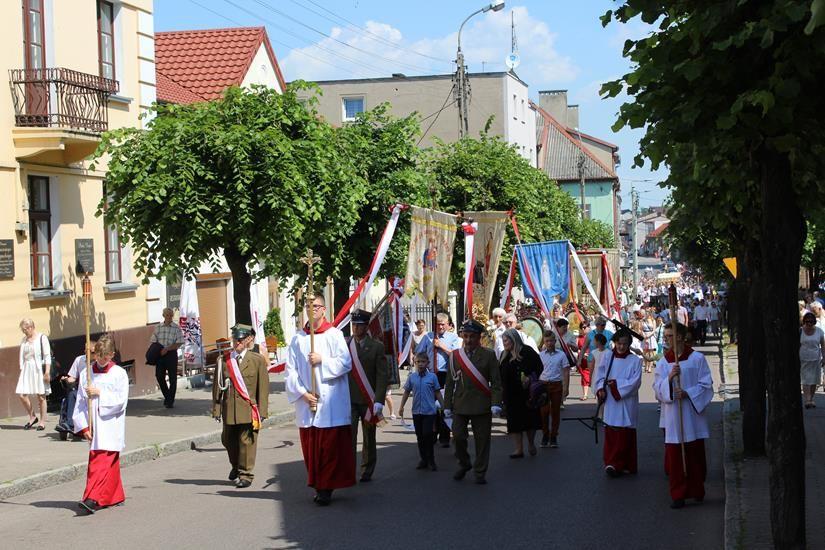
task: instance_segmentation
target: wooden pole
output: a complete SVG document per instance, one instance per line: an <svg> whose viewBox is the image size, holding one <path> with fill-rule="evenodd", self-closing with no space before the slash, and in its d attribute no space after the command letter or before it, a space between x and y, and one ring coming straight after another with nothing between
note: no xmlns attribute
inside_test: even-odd
<svg viewBox="0 0 825 550"><path fill-rule="evenodd" d="M677 329L678 324L677 315L677 308L678 300L677 291L675 285L671 283L668 292L673 340L673 349L675 366L679 367L679 355L681 351L677 345L678 332ZM684 477L687 477L686 463L686 455L682 403L681 396L677 400L677 404L679 420L681 453L683 470ZM677 375L674 379L675 390L681 391L680 375Z"/></svg>
<svg viewBox="0 0 825 550"><path fill-rule="evenodd" d="M86 383L87 387L92 384L91 373L92 369L91 354L90 324L91 282L87 271L82 280L83 309L85 329L86 378ZM93 408L91 404L91 397L87 396L87 417L90 436L94 433L93 428L94 419Z"/></svg>
<svg viewBox="0 0 825 550"><path fill-rule="evenodd" d="M312 250L308 248L305 257L301 258L301 261L306 264L308 269L307 290L304 298L305 310L307 305L311 305L315 293L314 286L314 264L320 262L321 258L315 255ZM310 340L310 352L315 353L314 343L315 329L314 310L311 306L308 313L309 314ZM310 363L311 387L311 395L318 396L317 391L315 373L315 366ZM314 413L317 409L317 404L310 404L310 411Z"/></svg>

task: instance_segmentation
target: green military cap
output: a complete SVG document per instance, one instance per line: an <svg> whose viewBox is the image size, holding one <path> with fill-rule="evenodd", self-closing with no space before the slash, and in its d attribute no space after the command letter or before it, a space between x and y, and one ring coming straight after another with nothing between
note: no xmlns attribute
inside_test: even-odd
<svg viewBox="0 0 825 550"><path fill-rule="evenodd" d="M233 339L240 340L255 334L255 332L252 326L244 324L237 324L230 328Z"/></svg>

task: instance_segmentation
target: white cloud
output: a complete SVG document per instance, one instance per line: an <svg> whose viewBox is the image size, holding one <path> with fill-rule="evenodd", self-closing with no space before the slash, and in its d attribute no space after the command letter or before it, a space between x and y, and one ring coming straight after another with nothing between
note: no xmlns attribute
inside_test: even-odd
<svg viewBox="0 0 825 550"><path fill-rule="evenodd" d="M368 20L364 26L371 34L349 28L335 27L329 32L336 40L326 38L307 47L292 50L280 61L287 80L299 79L318 80L388 76L396 72L408 74L442 74L453 72L458 32L411 42L405 40L400 30L387 23ZM544 22L532 17L524 6L513 8L522 65L516 70L520 77L532 86L572 82L580 71L571 59L558 53L555 47L556 36ZM477 16L466 25L462 34L462 48L470 72L506 70L503 59L510 53L511 20L508 11ZM402 44L402 49L386 42Z"/></svg>

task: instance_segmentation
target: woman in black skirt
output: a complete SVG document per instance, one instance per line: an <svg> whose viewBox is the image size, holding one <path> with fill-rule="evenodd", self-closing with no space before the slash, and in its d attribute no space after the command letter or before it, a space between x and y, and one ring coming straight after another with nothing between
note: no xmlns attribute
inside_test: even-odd
<svg viewBox="0 0 825 550"><path fill-rule="evenodd" d="M508 329L502 334L503 351L500 362L503 391L503 399L506 409L507 431L514 443L514 451L509 458L524 458L523 433L527 435L528 451L532 457L537 453L534 440L536 431L541 428L540 410L528 408L529 384L533 378L538 379L543 367L539 355L530 347L523 344L521 334L515 329Z"/></svg>

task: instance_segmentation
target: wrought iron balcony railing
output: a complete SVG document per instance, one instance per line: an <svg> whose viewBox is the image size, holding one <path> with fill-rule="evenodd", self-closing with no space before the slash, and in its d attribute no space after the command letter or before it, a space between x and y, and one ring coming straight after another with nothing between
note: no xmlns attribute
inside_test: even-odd
<svg viewBox="0 0 825 550"><path fill-rule="evenodd" d="M41 69L10 69L9 75L15 114L16 125L23 127L42 127L67 128L96 133L107 131L108 124L107 99L112 94L117 93L119 86L117 81L65 68L43 68Z"/></svg>

